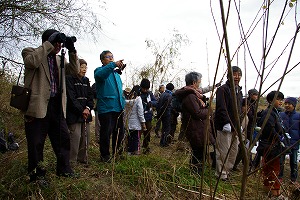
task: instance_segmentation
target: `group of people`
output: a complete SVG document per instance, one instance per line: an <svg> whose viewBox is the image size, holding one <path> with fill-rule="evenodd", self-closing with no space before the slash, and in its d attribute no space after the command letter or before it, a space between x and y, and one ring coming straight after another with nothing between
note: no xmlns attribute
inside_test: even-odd
<svg viewBox="0 0 300 200"><path fill-rule="evenodd" d="M223 180L228 180L231 172L238 170L238 165L242 159L246 163L247 156L244 155L242 150L243 146L247 148L252 143L258 141L257 152L254 160L250 157L250 166L261 167L264 179L263 183L266 190L271 195L277 197L281 195L280 189L283 176L285 156L288 154L290 158L290 165L291 169L290 178L291 182L297 187L299 187L297 180L298 176L298 155L300 135L300 113L296 112L297 99L293 97L284 98L284 94L279 91L271 91L266 97L268 104L267 108L259 112L259 116L255 112L257 108L257 101L259 93L255 88L248 91L248 97L243 99L241 88L239 84L242 74L241 68L234 66L231 68L232 74L232 81L228 72L226 83L217 89L216 96L216 106L214 120L214 127L216 131L216 175ZM284 110L281 109L282 105L284 99ZM253 134L254 130L258 131L257 135ZM284 140L291 141L284 144ZM240 133L242 139L238 138Z"/></svg>
<svg viewBox="0 0 300 200"><path fill-rule="evenodd" d="M242 149L243 145L239 144L238 135L242 134L242 142L253 141L253 130L256 125L255 121L258 93L256 89L248 90L248 97L243 98L242 89L239 85L242 75L240 67L234 66L228 71L226 84L219 83L213 87L201 88L202 75L197 72L189 72L185 77L185 86L174 91L174 84L160 85L159 94L154 96L150 89L150 81L145 78L141 80L140 84L124 90L120 75L126 66L122 60L115 61L111 51L103 51L100 55L101 66L94 70L95 84L91 88L89 79L85 76L87 69L87 61L78 58L73 39L63 37L59 31L50 28L42 34L42 45L36 48L24 48L22 54L25 66L25 86L30 87L32 92L28 108L24 115L28 154L28 173L31 181L45 182L45 175L46 171L40 163L43 162L43 152L46 136L48 135L57 159L56 172L58 176L76 177L71 164L77 162L88 163L88 146L90 138L90 128L89 124L92 120L91 110L95 109L97 128L96 134L100 149L100 159L104 162L110 162L112 158L122 155L123 151L122 144L126 142L126 150L129 155L138 155L141 151L146 154L150 152L149 146L151 135L153 119L153 109L157 111L157 123L155 129L156 136L160 138L160 147L168 147L174 137L179 113L181 114L181 124L179 140L186 138L191 148L191 158L190 163L194 172L201 174L204 168L206 145L214 145L215 153L216 175L223 180L227 180L231 172L237 169L240 162L244 158ZM263 160L264 185L270 188L274 195L280 195L280 179L283 175L284 163L285 156L274 158L279 155L273 152L274 146L280 143L280 137L287 132L291 138L292 149L290 155L291 181L296 182L298 174L297 157L300 135L300 114L295 111L297 99L290 97L285 99L285 111L279 112L284 97L281 92L273 91L267 95L268 107L262 114L260 121L266 119L264 126L259 133L258 154ZM205 93L216 88L216 107L214 113L206 102ZM56 55L62 50L62 45L68 49L69 62L62 56ZM174 98L180 103L180 110L176 110L174 106ZM162 126L160 135L158 129Z"/></svg>

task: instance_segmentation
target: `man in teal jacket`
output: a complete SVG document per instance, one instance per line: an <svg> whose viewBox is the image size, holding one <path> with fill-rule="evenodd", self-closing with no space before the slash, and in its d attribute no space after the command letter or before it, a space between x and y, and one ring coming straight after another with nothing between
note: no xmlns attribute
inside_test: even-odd
<svg viewBox="0 0 300 200"><path fill-rule="evenodd" d="M122 94L122 82L120 76L125 66L121 60L114 62L113 54L109 51L103 51L100 55L100 59L103 65L95 69L94 74L95 79L96 83L97 103L97 107L98 115L101 127L99 136L100 135L99 139L101 159L104 162L109 162L111 157L110 156L109 147L110 149L110 137L112 134L112 146L113 156L116 152L120 152L119 150L121 142L124 136L123 111L125 103L125 100Z"/></svg>

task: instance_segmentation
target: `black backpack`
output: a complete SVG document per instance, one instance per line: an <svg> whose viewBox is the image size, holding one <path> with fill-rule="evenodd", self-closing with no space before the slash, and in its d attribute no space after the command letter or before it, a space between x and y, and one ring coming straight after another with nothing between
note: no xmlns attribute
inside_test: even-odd
<svg viewBox="0 0 300 200"><path fill-rule="evenodd" d="M172 96L171 105L172 109L178 112L182 112L182 102L173 92Z"/></svg>

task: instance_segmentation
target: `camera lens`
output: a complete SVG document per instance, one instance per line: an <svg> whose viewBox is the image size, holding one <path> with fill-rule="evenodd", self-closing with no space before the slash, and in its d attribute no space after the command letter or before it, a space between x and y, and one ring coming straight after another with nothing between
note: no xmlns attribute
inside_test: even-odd
<svg viewBox="0 0 300 200"><path fill-rule="evenodd" d="M59 33L57 38L58 40L58 42L63 43L66 39L66 35L63 33Z"/></svg>

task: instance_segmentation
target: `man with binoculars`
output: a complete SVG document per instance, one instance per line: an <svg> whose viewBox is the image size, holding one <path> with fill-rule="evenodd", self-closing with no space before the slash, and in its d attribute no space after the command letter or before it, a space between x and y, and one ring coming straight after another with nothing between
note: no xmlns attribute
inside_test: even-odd
<svg viewBox="0 0 300 200"><path fill-rule="evenodd" d="M66 37L65 34L53 29L47 29L42 35L42 44L36 48L29 47L22 50L22 55L25 66L24 86L31 89L31 95L28 107L24 114L25 124L25 129L28 151L28 171L31 182L36 182L42 185L48 184L45 178L46 171L41 163L44 161L43 152L46 136L48 135L53 149L57 158L56 171L57 176L74 177L75 175L69 164L70 139L66 122L66 95L65 74L77 74L80 66L74 45L76 37ZM67 62L64 56L62 47L67 47L69 56L69 62ZM59 51L62 50L62 55L58 56Z"/></svg>

